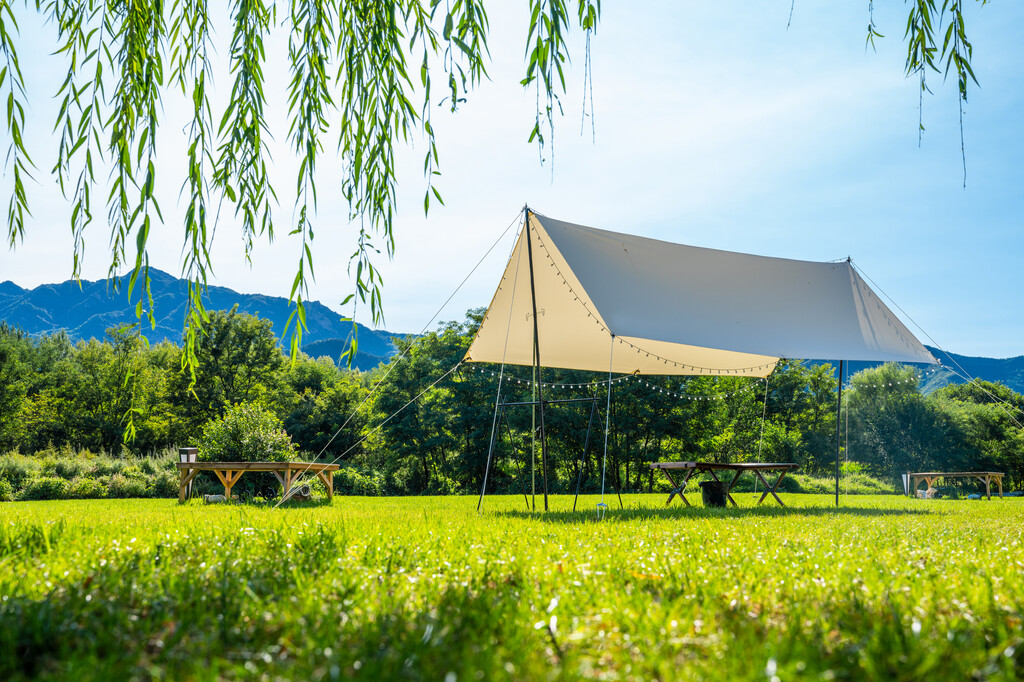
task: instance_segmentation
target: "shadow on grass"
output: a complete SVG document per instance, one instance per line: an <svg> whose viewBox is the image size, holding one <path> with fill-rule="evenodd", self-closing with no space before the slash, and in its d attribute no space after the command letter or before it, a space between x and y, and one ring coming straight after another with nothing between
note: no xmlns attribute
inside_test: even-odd
<svg viewBox="0 0 1024 682"><path fill-rule="evenodd" d="M809 517L844 516L876 517L923 516L935 513L934 509L899 509L849 506L833 507L788 507L770 506L717 508L676 506L656 508L637 505L622 508L610 505L603 518L611 522L657 519L736 519L752 517L791 517L796 516ZM575 511L539 511L505 510L488 512L499 517L539 521L551 523L578 524L597 520L596 509L579 509Z"/></svg>

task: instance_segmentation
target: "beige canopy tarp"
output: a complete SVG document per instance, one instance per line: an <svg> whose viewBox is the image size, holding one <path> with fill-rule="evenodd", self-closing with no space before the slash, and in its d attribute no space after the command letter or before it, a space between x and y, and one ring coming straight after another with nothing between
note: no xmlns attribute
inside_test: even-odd
<svg viewBox="0 0 1024 682"><path fill-rule="evenodd" d="M527 211L527 219L484 320L466 356L466 361L532 365L534 328L529 253L532 248L540 360L545 367L660 375L723 375L768 376L779 358L798 358L935 363L933 356L871 290L849 262L811 262L759 256L689 246L565 223Z"/></svg>

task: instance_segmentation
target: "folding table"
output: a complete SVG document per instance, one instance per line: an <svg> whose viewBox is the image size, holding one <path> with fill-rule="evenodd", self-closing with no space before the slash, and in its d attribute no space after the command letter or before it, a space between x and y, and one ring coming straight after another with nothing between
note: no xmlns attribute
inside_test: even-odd
<svg viewBox="0 0 1024 682"><path fill-rule="evenodd" d="M757 504L761 504L768 494L772 495L781 506L786 506L775 492L787 472L798 469L799 465L795 463L719 463L697 462L657 462L649 464L652 469L661 469L674 487L665 505L669 504L677 494L687 506L691 506L683 492L690 478L697 472L709 472L715 481L720 481L716 471L731 471L736 472L729 484L726 493L727 498L734 506L738 506L730 494L738 479L744 472L749 471L764 484L765 490ZM681 484L677 484L671 473L674 468L686 471ZM771 485L761 472L778 472L778 476Z"/></svg>

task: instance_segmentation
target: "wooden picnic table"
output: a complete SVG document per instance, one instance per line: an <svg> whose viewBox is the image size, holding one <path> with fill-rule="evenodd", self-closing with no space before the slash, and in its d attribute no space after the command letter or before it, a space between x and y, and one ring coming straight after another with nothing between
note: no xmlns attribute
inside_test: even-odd
<svg viewBox="0 0 1024 682"><path fill-rule="evenodd" d="M339 464L313 463L294 461L284 462L180 462L176 464L180 474L179 503L185 503L187 486L200 471L213 471L225 487L225 499L231 500L231 489L243 474L248 471L268 471L273 473L283 487L283 494L287 495L298 476L307 472L315 473L325 484L329 501L333 496L333 473L339 469Z"/></svg>
<svg viewBox="0 0 1024 682"><path fill-rule="evenodd" d="M922 481L926 483L926 489L933 488L932 483L938 478L961 477L971 477L976 478L985 484L985 491L987 498L991 501L991 483L994 479L997 485L999 497L1003 498L1002 479L1005 473L999 472L924 472L922 473L910 473L911 489L911 496L916 497L919 485Z"/></svg>
<svg viewBox="0 0 1024 682"><path fill-rule="evenodd" d="M765 491L757 502L759 506L770 493L781 506L786 506L776 493L779 484L788 472L798 469L799 465L795 463L719 463L697 462L657 462L650 464L651 468L662 470L674 487L666 503L666 507L677 494L687 506L691 506L683 492L690 478L697 472L709 472L715 481L720 481L716 471L731 471L735 473L726 490L726 497L734 507L738 506L730 494L740 476L745 472L750 471L765 485ZM680 469L686 472L681 484L677 484L670 471L675 469ZM762 472L773 472L779 472L778 476L773 484L769 484Z"/></svg>

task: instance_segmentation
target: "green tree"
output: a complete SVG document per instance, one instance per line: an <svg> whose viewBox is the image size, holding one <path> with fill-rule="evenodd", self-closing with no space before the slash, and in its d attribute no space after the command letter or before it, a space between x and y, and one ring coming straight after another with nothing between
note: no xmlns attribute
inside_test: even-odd
<svg viewBox="0 0 1024 682"><path fill-rule="evenodd" d="M378 373L387 377L379 385L373 399L371 420L382 425L378 436L372 441L373 447L367 458L372 467L386 473L394 486L401 490L421 492L429 490L432 485L449 477L453 440L446 427L452 413L445 413L446 393L458 379L450 375L441 381L446 372L458 363L461 330L458 324L449 323L439 332L431 332L418 339L412 338L394 339L398 354L389 364L378 369Z"/></svg>
<svg viewBox="0 0 1024 682"><path fill-rule="evenodd" d="M9 327L6 323L0 321L0 450L12 448L19 444L22 436L22 421L19 417L27 392L27 381L28 367L22 359L31 350L31 343L25 334L17 329Z"/></svg>
<svg viewBox="0 0 1024 682"><path fill-rule="evenodd" d="M962 460L962 454L950 446L957 440L950 435L950 425L939 410L918 391L918 372L917 368L891 363L862 371L851 377L851 386L844 396L849 419L848 452L850 459L863 463L873 475L894 478L904 471L939 469Z"/></svg>
<svg viewBox="0 0 1024 682"><path fill-rule="evenodd" d="M33 342L31 350L24 359L30 370L26 380L26 397L19 417L23 428L22 446L31 451L42 449L48 445L81 442L79 438L78 412L74 402L80 383L79 368L76 361L77 350L64 331L51 335L46 335Z"/></svg>
<svg viewBox="0 0 1024 682"><path fill-rule="evenodd" d="M960 460L950 463L960 470L991 470L1005 472L1008 486L1019 489L1024 483L1024 397L1005 385L978 380L965 384L951 384L937 391L929 398L943 414L950 425L949 447L960 455Z"/></svg>
<svg viewBox="0 0 1024 682"><path fill-rule="evenodd" d="M195 352L199 363L192 375L187 368L182 368L173 383L171 396L178 413L178 431L179 436L195 437L207 421L223 416L231 405L249 402L269 402L285 360L269 320L237 312L237 306L231 310L211 312L196 346Z"/></svg>
<svg viewBox="0 0 1024 682"><path fill-rule="evenodd" d="M782 360L769 379L767 405L765 411L770 421L778 427L771 432L790 457L781 461L797 461L806 472L817 473L831 470L834 460L836 392L838 388L838 381L830 364L806 366L801 362ZM793 449L796 438L801 442Z"/></svg>
<svg viewBox="0 0 1024 682"><path fill-rule="evenodd" d="M367 422L365 412L357 409L363 402L368 393L366 378L362 373L340 369L328 358L313 360L301 353L287 367L279 387L277 410L297 446L311 455L323 460L333 461L341 457L358 458L362 451L358 445Z"/></svg>

